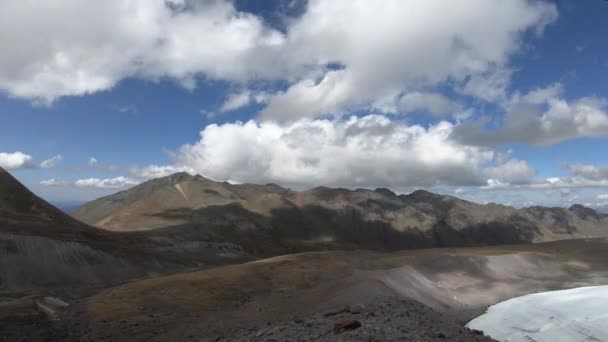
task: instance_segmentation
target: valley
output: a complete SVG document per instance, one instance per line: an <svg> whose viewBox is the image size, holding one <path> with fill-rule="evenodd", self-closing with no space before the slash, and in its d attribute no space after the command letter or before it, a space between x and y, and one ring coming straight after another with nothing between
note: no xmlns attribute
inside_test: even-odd
<svg viewBox="0 0 608 342"><path fill-rule="evenodd" d="M120 341L246 341L287 340L303 334L315 340L332 340L338 335L330 328L341 322L356 320L361 327L338 332L342 339L357 341L375 335L389 341L408 336L414 340L433 341L459 337L463 341L490 340L462 326L502 300L536 292L608 284L608 246L602 226L607 218L584 207L515 209L496 205L480 205L445 196L424 192L398 196L383 190L314 189L307 192L296 192L274 186L240 185L213 182L198 176L178 174L152 181L85 205L74 212L75 220L42 201L4 171L3 175L2 258L0 262L2 330L6 340L26 335L29 340ZM431 328L432 322L443 322Z"/></svg>

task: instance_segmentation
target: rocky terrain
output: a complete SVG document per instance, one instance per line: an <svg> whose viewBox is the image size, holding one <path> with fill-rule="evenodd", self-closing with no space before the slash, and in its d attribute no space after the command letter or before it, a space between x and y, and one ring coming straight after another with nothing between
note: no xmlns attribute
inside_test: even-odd
<svg viewBox="0 0 608 342"><path fill-rule="evenodd" d="M228 338L220 338L219 341L244 341L328 341L412 341L429 342L458 341L462 342L483 341L495 341L479 331L464 328L455 321L415 301L393 298L384 299L378 298L374 304L360 305L353 307L348 306L342 309L318 314L303 319L296 317L289 321L278 324L271 324L257 329L242 331Z"/></svg>
<svg viewBox="0 0 608 342"><path fill-rule="evenodd" d="M73 218L54 207L31 192L7 172L0 168L0 300L4 293L36 292L41 291L69 297L89 293L93 290L135 279L161 274L172 273L201 266L235 262L247 260L234 245L227 243L192 243L188 246L182 246L178 249L167 248L162 241L144 238L136 234L124 234L105 231L92 227Z"/></svg>
<svg viewBox="0 0 608 342"><path fill-rule="evenodd" d="M0 340L47 341L214 341L357 340L482 341L490 339L463 327L465 323L499 301L534 292L608 283L608 241L581 237L604 237L606 216L579 205L568 209L534 207L521 210L495 205L480 205L423 191L399 196L385 189L357 190L318 188L300 193L273 185L231 185L181 173L145 183L126 191L89 203L68 216L33 194L5 171L0 171Z"/></svg>
<svg viewBox="0 0 608 342"><path fill-rule="evenodd" d="M577 205L567 208L531 207L519 210L496 204L481 205L449 196L440 195L420 190L407 195L397 195L387 189L365 190L336 189L321 187L306 191L298 192L275 185L233 184L212 181L201 176L179 173L163 178L149 181L133 188L86 204L72 213L76 219L109 231L146 232L160 241L183 246L211 241L230 242L247 253L260 256L266 256L321 249L391 249L491 245L554 241L562 239L600 237L608 236L608 215L597 213L592 209Z"/></svg>
<svg viewBox="0 0 608 342"><path fill-rule="evenodd" d="M372 334L387 340L404 338L416 341L467 341L484 340L480 334L463 329L464 324L481 314L489 306L510 298L536 292L608 283L608 241L597 240L573 240L527 245L475 248L414 250L386 253L363 251L337 252L313 252L270 258L247 263L140 280L102 290L92 295L68 301L69 306L54 305L52 300L38 297L25 297L0 304L0 312L5 312L4 319L0 319L0 336L10 341L25 336L31 341L59 340L66 341L243 341L328 340L364 340ZM51 307L51 311L41 309L41 303Z"/></svg>

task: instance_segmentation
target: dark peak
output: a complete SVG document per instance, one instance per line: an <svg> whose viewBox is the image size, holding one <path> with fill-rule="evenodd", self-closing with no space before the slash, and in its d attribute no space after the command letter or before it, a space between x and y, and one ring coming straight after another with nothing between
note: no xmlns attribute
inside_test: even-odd
<svg viewBox="0 0 608 342"><path fill-rule="evenodd" d="M408 195L407 196L414 199L419 201L430 200L440 200L444 198L444 196L420 189L415 191Z"/></svg>
<svg viewBox="0 0 608 342"><path fill-rule="evenodd" d="M277 184L273 183L269 183L265 184L265 186L268 190L278 192L286 191L287 189L284 188Z"/></svg>
<svg viewBox="0 0 608 342"><path fill-rule="evenodd" d="M178 172L168 176L167 177L171 179L179 179L181 180L186 179L194 177L193 176L186 172L182 171L183 172Z"/></svg>
<svg viewBox="0 0 608 342"><path fill-rule="evenodd" d="M596 218L598 217L598 213L594 209L578 204L573 204L568 210L572 212L577 216L582 219L587 219L588 217L592 217Z"/></svg>
<svg viewBox="0 0 608 342"><path fill-rule="evenodd" d="M395 193L389 189L385 188L376 188L374 191L378 193L382 194L389 197L395 197L397 196L396 193Z"/></svg>
<svg viewBox="0 0 608 342"><path fill-rule="evenodd" d="M591 208L587 207L580 204L574 204L568 208L572 211L579 210L594 210Z"/></svg>

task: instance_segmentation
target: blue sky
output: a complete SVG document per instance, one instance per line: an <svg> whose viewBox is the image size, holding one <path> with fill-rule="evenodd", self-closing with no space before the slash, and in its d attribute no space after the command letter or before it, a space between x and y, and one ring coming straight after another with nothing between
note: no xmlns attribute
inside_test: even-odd
<svg viewBox="0 0 608 342"><path fill-rule="evenodd" d="M388 1L381 6L377 2L357 1L111 1L93 5L71 0L38 6L17 3L0 5L0 39L6 55L0 58L0 163L39 195L53 202L81 202L124 189L146 179L184 170L214 179L236 182L274 182L301 190L318 185L356 187L385 186L404 193L421 187L481 202L497 202L518 206L540 204L565 206L577 202L599 207L608 205L608 91L604 84L608 76L608 2L599 0L571 1L526 1L462 0L447 9L442 1ZM21 16L27 16L35 23L25 28Z"/></svg>

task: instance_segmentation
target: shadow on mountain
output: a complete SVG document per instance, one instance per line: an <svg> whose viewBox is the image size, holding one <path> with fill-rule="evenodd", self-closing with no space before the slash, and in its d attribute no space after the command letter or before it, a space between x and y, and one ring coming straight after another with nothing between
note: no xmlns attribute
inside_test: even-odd
<svg viewBox="0 0 608 342"><path fill-rule="evenodd" d="M139 236L155 244L157 250L172 251L181 255L191 254L190 258L210 257L211 252L205 250L215 250L215 254L234 257L247 255L262 257L306 251L343 249L350 250L356 249L393 250L440 247L460 247L526 243L531 241L537 228L525 220L517 221L517 216L507 223L499 222L491 222L470 226L460 230L456 230L444 221L440 221L427 231L421 231L415 227L409 229L397 230L389 223L378 220L369 220L364 218L360 210L348 207L338 210L325 208L321 206L309 205L298 208L281 208L273 209L270 215L266 216L249 211L237 203L219 206L211 206L194 210L190 209L169 210L164 212L149 215L172 220L180 219L186 223L164 228L122 234L133 237Z"/></svg>

